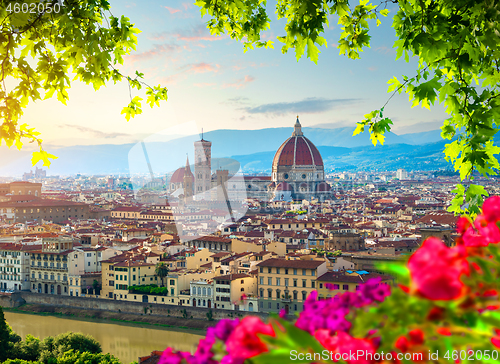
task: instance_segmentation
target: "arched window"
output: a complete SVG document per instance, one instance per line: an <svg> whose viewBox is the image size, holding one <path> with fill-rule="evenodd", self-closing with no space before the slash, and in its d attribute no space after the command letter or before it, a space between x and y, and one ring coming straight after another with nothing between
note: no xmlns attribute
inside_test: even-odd
<svg viewBox="0 0 500 364"><path fill-rule="evenodd" d="M198 295L201 295L201 287L198 287L197 290Z"/></svg>
<svg viewBox="0 0 500 364"><path fill-rule="evenodd" d="M211 296L211 288L208 288L208 296Z"/></svg>
<svg viewBox="0 0 500 364"><path fill-rule="evenodd" d="M204 287L203 290L203 296L206 296L206 287Z"/></svg>

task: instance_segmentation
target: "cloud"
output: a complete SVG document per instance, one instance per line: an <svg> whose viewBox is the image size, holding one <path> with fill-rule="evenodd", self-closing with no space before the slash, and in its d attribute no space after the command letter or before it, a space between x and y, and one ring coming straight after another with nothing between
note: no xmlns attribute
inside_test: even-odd
<svg viewBox="0 0 500 364"><path fill-rule="evenodd" d="M220 40L226 38L226 36L218 36L212 35L204 25L198 25L198 26L187 29L178 30L173 32L167 32L157 33L150 37L151 40L158 40L163 41L169 39L174 39L191 43L195 42L206 41L215 41Z"/></svg>
<svg viewBox="0 0 500 364"><path fill-rule="evenodd" d="M213 72L215 73L219 71L220 65L218 64L212 65L204 62L200 62L200 63L193 64L189 64L185 66L182 67L183 71L183 72L192 73L200 73Z"/></svg>
<svg viewBox="0 0 500 364"><path fill-rule="evenodd" d="M376 48L375 49L375 50L377 53L389 55L394 54L396 54L396 50L394 48L390 48L386 46L381 46Z"/></svg>
<svg viewBox="0 0 500 364"><path fill-rule="evenodd" d="M251 114L268 114L272 116L280 116L292 113L321 113L347 104L351 104L360 100L358 99L335 99L313 98L307 98L303 100L295 102L287 102L267 104L259 105L261 106L242 108L247 112Z"/></svg>
<svg viewBox="0 0 500 364"><path fill-rule="evenodd" d="M128 137L131 135L130 134L114 132L110 133L103 132L96 129L91 128L77 125L67 124L62 124L61 127L71 128L76 130L82 133L86 133L90 134L96 138L101 138L108 139L122 137Z"/></svg>
<svg viewBox="0 0 500 364"><path fill-rule="evenodd" d="M207 87L216 85L216 83L194 83L196 84L192 84L196 87Z"/></svg>
<svg viewBox="0 0 500 364"><path fill-rule="evenodd" d="M171 13L169 14L174 14L182 11L180 9L176 9L166 6L163 7L165 8Z"/></svg>
<svg viewBox="0 0 500 364"><path fill-rule="evenodd" d="M379 68L373 66L372 67L368 67L368 70L373 71L375 71Z"/></svg>
<svg viewBox="0 0 500 364"><path fill-rule="evenodd" d="M161 83L167 83L173 85L178 83L176 82L186 79L189 74L193 74L213 72L216 73L220 70L220 65L216 64L211 64L203 62L199 62L201 63L190 64L180 67L178 72L160 79ZM198 87L208 86L208 84L199 83L194 85Z"/></svg>
<svg viewBox="0 0 500 364"><path fill-rule="evenodd" d="M180 49L179 45L171 43L172 44L157 44L153 46L150 50L143 52L135 54L128 55L124 57L127 61L134 63L138 61L150 60L151 59L163 55L171 55L175 53Z"/></svg>
<svg viewBox="0 0 500 364"><path fill-rule="evenodd" d="M229 83L223 84L222 88L232 88L239 89L245 86L249 83L254 81L256 79L255 78L249 75L247 75L242 79L240 79L238 80L233 83Z"/></svg>
<svg viewBox="0 0 500 364"><path fill-rule="evenodd" d="M236 97L229 99L225 102L221 102L223 103L232 104L246 104L248 103L250 99L247 97Z"/></svg>

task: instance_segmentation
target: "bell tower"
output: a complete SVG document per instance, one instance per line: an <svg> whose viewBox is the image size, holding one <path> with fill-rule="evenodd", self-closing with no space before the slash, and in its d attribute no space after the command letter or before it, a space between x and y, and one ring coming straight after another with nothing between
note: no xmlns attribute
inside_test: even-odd
<svg viewBox="0 0 500 364"><path fill-rule="evenodd" d="M210 199L211 181L211 148L212 144L210 141L204 140L202 131L202 136L201 140L194 143L195 153L195 171L194 175L195 179L194 184L194 193L197 198L195 199L199 200L203 199L208 200Z"/></svg>
<svg viewBox="0 0 500 364"><path fill-rule="evenodd" d="M193 196L193 181L192 174L190 169L189 160L187 156L186 165L184 172L183 180L184 200L185 202L190 201L192 200Z"/></svg>

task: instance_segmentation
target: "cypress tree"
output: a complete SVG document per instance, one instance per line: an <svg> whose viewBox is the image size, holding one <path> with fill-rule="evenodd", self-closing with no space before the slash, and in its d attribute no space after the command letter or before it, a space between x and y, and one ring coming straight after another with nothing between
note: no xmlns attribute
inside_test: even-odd
<svg viewBox="0 0 500 364"><path fill-rule="evenodd" d="M8 356L10 349L9 339L10 335L10 331L6 321L5 320L4 314L2 309L0 305L0 362L2 362L6 360Z"/></svg>

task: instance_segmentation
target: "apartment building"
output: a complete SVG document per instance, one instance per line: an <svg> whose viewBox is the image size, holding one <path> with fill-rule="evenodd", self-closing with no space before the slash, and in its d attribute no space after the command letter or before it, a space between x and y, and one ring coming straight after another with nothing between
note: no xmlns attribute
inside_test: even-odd
<svg viewBox="0 0 500 364"><path fill-rule="evenodd" d="M32 251L30 257L31 291L39 293L63 295L69 295L69 284L68 277L70 273L70 265L76 269L79 261L78 257L72 260L70 255L73 250L73 241L69 238L45 238L42 242L42 250ZM83 261L79 264L83 265Z"/></svg>
<svg viewBox="0 0 500 364"><path fill-rule="evenodd" d="M257 277L255 276L241 273L214 277L215 301L215 308L232 310L251 311L258 311L257 300Z"/></svg>
<svg viewBox="0 0 500 364"><path fill-rule="evenodd" d="M381 283L393 285L394 283L394 278L387 275L382 275L375 273L362 270L354 271L348 270L344 272L328 272L317 278L317 289L319 298L329 298L344 292L354 292L359 289L360 286L370 279L375 278L381 278Z"/></svg>
<svg viewBox="0 0 500 364"><path fill-rule="evenodd" d="M10 243L0 244L0 289L9 290L28 290L30 287L29 265L30 259L30 252L41 248L41 245L33 245Z"/></svg>
<svg viewBox="0 0 500 364"><path fill-rule="evenodd" d="M257 264L258 270L259 311L270 312L278 312L283 308L287 313L301 311L303 308L303 304L309 294L316 289L316 278L327 272L327 263L323 260L288 260L275 258L271 258L263 261Z"/></svg>

